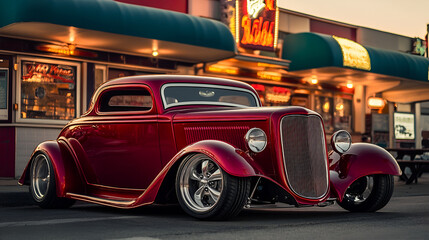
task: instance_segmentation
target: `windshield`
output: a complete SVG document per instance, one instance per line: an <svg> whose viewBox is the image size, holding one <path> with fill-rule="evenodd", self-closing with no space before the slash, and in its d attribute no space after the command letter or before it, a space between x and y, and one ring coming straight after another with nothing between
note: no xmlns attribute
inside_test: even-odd
<svg viewBox="0 0 429 240"><path fill-rule="evenodd" d="M257 100L257 96L251 91L246 89L226 86L206 84L196 84L174 83L163 85L161 91L164 107L165 109L176 106L185 105L215 105L228 106L251 107L255 107L259 106L259 102Z"/></svg>

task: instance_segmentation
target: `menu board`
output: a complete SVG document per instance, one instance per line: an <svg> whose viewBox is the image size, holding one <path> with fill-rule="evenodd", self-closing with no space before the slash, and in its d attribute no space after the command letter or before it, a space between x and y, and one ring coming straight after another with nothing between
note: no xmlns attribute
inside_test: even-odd
<svg viewBox="0 0 429 240"><path fill-rule="evenodd" d="M8 108L7 110L8 104L8 69L6 69L0 68L0 120L3 120L8 119Z"/></svg>

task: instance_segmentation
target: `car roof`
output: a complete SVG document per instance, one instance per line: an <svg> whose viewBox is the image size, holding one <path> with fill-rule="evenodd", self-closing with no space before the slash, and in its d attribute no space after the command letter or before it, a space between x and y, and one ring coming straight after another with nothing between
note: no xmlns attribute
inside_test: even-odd
<svg viewBox="0 0 429 240"><path fill-rule="evenodd" d="M229 86L243 88L248 89L254 91L252 87L249 84L235 80L213 77L202 76L182 75L144 75L142 76L135 76L118 78L107 82L102 86L105 87L113 85L132 84L139 84L137 83L145 84L152 88L154 91L161 86L167 83L192 83L211 84Z"/></svg>
<svg viewBox="0 0 429 240"><path fill-rule="evenodd" d="M105 83L99 87L92 98L91 105L88 112L93 112L93 108L95 103L99 97L100 94L104 89L116 86L132 85L139 84L143 84L149 87L152 91L154 95L154 99L157 104L159 114L165 111L164 110L161 106L162 106L161 92L161 88L164 84L173 83L183 83L206 84L210 84L234 87L246 89L252 92L257 96L258 96L257 92L248 84L240 81L221 78L213 77L200 76L184 75L142 75L138 76L123 77L111 80Z"/></svg>

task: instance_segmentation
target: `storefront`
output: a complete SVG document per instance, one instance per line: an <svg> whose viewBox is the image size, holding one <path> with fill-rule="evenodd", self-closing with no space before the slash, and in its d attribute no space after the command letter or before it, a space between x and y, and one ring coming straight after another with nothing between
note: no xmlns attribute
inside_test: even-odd
<svg viewBox="0 0 429 240"><path fill-rule="evenodd" d="M257 90L265 106L280 106L297 105L309 108L321 114L324 119L327 135L339 129L346 129L352 133L354 141L370 141L384 147L395 146L409 142L418 143L421 134L417 122L423 123L417 109L415 102L426 101L428 87L428 59L398 51L406 48L408 38L374 30L362 28L285 10L279 12L275 1L247 1L243 0L229 1L220 1L222 11L221 19L231 30L235 38L238 52L234 58L208 63L197 68L198 75L222 76L247 82ZM415 114L415 138L411 140L395 138L394 129L394 112L405 112ZM380 38L389 50L359 45L356 40L379 44L375 38ZM381 101L386 103L382 109L367 104L370 97L381 97ZM412 104L404 110L402 103Z"/></svg>
<svg viewBox="0 0 429 240"><path fill-rule="evenodd" d="M429 97L427 93L429 89L428 72L429 60L423 57L397 51L385 50L361 45L353 41L343 38L321 34L311 33L301 33L287 35L284 40L283 58L291 60L289 73L304 79L316 79L320 84L327 83L343 88L348 85L353 85L354 94L345 98L341 97L338 101L334 99L335 110L334 115L340 116L340 126L344 126L349 120L341 118L351 113L343 115L339 109L351 109L347 106L353 106L354 122L352 126L353 130L367 137L367 140L384 147L421 147L423 128L421 110L419 102L428 101ZM337 107L340 102L344 107Z"/></svg>
<svg viewBox="0 0 429 240"><path fill-rule="evenodd" d="M280 12L277 6L277 1L254 1L239 0L235 1L221 1L222 21L231 29L236 41L238 52L234 58L208 63L199 67L199 74L214 76L222 76L246 82L252 85L258 92L264 106L285 106L296 105L306 107L319 112L325 120L325 127L328 135L338 129L353 131L353 99L354 87L346 84L339 85L335 82L319 82L317 77L304 77L291 71L290 66L295 63L281 52L287 47L284 39L287 34L278 30L280 25L286 25L280 21Z"/></svg>
<svg viewBox="0 0 429 240"><path fill-rule="evenodd" d="M2 156L0 160L0 177L15 177L20 175L33 149L42 141L55 139L64 125L69 121L86 111L91 96L95 89L104 82L117 77L135 75L175 73L182 74L194 74L194 64L229 58L235 56L235 42L228 28L219 22L191 16L181 13L110 1L96 1L74 0L61 1L49 0L33 1L17 0L3 3L0 13L0 152Z"/></svg>

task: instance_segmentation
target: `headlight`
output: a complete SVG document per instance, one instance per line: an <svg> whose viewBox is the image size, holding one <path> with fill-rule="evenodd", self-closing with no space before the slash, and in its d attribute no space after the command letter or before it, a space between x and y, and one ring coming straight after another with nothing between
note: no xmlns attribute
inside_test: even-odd
<svg viewBox="0 0 429 240"><path fill-rule="evenodd" d="M342 154L349 150L349 149L351 146L352 141L351 140L351 136L347 131L343 130L339 130L332 135L331 141L331 145L334 151L335 151L340 154Z"/></svg>
<svg viewBox="0 0 429 240"><path fill-rule="evenodd" d="M265 148L267 144L267 137L264 131L258 128L252 128L246 133L245 138L246 141L250 150L256 153L262 152Z"/></svg>

